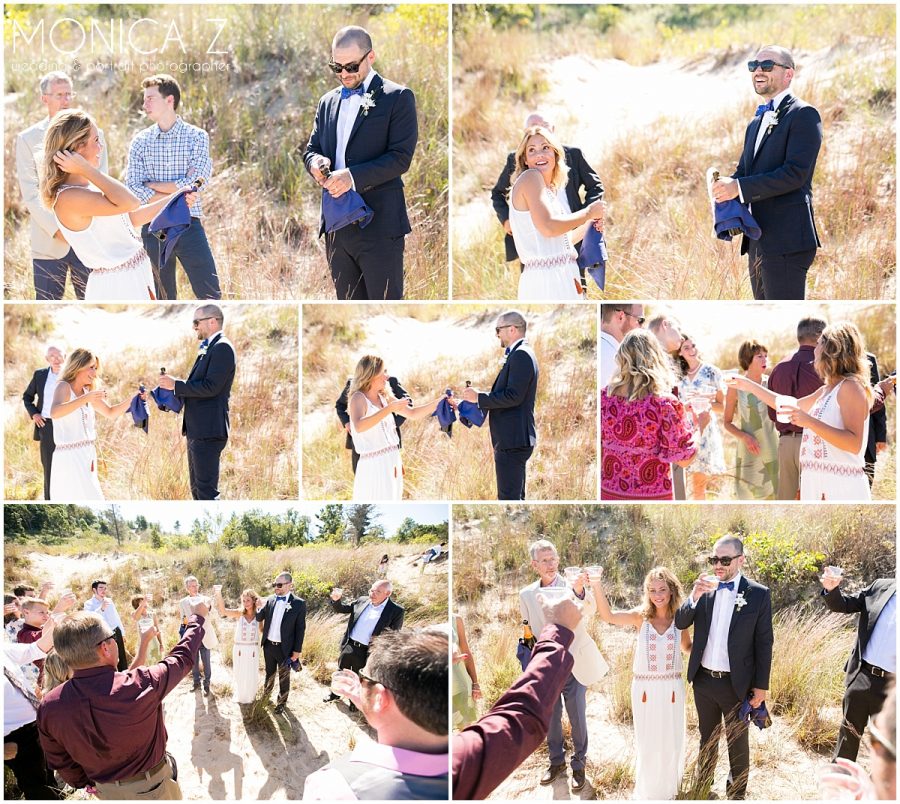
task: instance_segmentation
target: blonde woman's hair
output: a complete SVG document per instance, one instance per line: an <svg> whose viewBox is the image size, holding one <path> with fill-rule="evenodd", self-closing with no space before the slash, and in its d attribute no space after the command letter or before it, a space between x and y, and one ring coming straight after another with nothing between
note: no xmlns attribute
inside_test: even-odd
<svg viewBox="0 0 900 804"><path fill-rule="evenodd" d="M673 617L680 606L684 596L684 592L679 580L672 571L665 567L657 566L652 569L646 574L643 584L643 596L640 614L645 620L654 617L657 609L650 599L649 585L655 581L662 580L667 584L670 594L670 598L666 612L666 617Z"/></svg>
<svg viewBox="0 0 900 804"><path fill-rule="evenodd" d="M66 382L70 384L73 382L79 371L89 366L94 361L96 361L96 367L99 371L100 363L99 359L89 350L82 348L75 348L66 361L60 375L60 382Z"/></svg>
<svg viewBox="0 0 900 804"><path fill-rule="evenodd" d="M814 369L825 384L833 384L845 378L852 378L859 382L866 395L867 402L871 405L874 396L870 381L870 370L863 339L856 325L851 322L845 321L829 325L820 333L821 348L819 357L814 361Z"/></svg>
<svg viewBox="0 0 900 804"><path fill-rule="evenodd" d="M616 365L609 383L608 394L623 397L631 401L643 399L648 396L659 396L670 395L676 383L671 361L654 335L642 329L635 329L626 334L616 354Z"/></svg>
<svg viewBox="0 0 900 804"><path fill-rule="evenodd" d="M247 588L242 591L241 596L241 611L243 615L244 609L243 600L244 596L248 596L252 598L253 604L252 603L254 614L258 603L261 599L257 592L251 588Z"/></svg>
<svg viewBox="0 0 900 804"><path fill-rule="evenodd" d="M72 678L73 673L71 668L56 650L52 650L47 656L44 661L44 670L42 688L45 694L68 680Z"/></svg>
<svg viewBox="0 0 900 804"><path fill-rule="evenodd" d="M528 170L525 160L525 155L530 138L537 135L543 136L550 145L556 156L556 161L550 183L554 190L558 190L566 186L569 168L566 163L564 149L556 135L544 127L534 126L527 128L515 154L515 168L511 183L515 182L522 173Z"/></svg>
<svg viewBox="0 0 900 804"><path fill-rule="evenodd" d="M359 361L355 369L355 372L348 391L348 402L355 392L360 391L364 393L370 386L374 378L383 372L385 363L382 358L374 355L365 355ZM388 385L385 388L385 394L391 397Z"/></svg>
<svg viewBox="0 0 900 804"><path fill-rule="evenodd" d="M40 190L42 203L49 209L53 208L59 188L64 184L68 174L57 165L53 158L56 153L62 150L75 151L87 143L91 134L92 126L96 125L92 117L82 109L68 109L59 112L53 119L45 133L40 168Z"/></svg>

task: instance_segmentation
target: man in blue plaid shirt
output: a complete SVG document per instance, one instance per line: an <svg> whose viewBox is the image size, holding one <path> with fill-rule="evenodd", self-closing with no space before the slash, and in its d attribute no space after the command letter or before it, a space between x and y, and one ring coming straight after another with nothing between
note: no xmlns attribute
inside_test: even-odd
<svg viewBox="0 0 900 804"><path fill-rule="evenodd" d="M159 74L143 80L143 108L146 115L155 124L136 135L131 143L126 171L126 185L145 204L189 186L200 180L205 184L211 178L212 169L207 132L185 122L176 114L182 93L175 78L166 74ZM199 192L187 196L192 215L190 228L182 234L165 265L159 266L161 244L149 231L148 224L142 227L142 238L157 276L157 297L161 299L176 299L176 258L181 262L197 299L221 299L221 292L214 259L202 223L202 205Z"/></svg>

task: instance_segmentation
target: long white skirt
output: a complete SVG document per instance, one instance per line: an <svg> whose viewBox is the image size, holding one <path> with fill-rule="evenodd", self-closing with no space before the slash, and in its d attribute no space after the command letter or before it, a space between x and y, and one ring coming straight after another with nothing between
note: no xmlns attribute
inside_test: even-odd
<svg viewBox="0 0 900 804"><path fill-rule="evenodd" d="M353 490L353 501L368 501L403 500L403 471L400 450L399 449L369 457L361 456L357 466Z"/></svg>
<svg viewBox="0 0 900 804"><path fill-rule="evenodd" d="M51 466L50 489L50 500L57 501L104 500L104 496L100 487L97 469L97 459L95 446L93 442L70 450L63 445L57 447L53 454Z"/></svg>
<svg viewBox="0 0 900 804"><path fill-rule="evenodd" d="M126 269L106 272L91 271L88 277L85 292L85 301L114 300L155 300L153 271L149 257L143 251L138 253L131 262L135 264Z"/></svg>
<svg viewBox="0 0 900 804"><path fill-rule="evenodd" d="M232 700L237 703L246 704L252 703L255 699L259 688L259 655L260 649L257 644L234 644L232 651L234 686Z"/></svg>
<svg viewBox="0 0 900 804"><path fill-rule="evenodd" d="M678 792L684 769L685 753L685 693L683 679L633 680L631 692L636 754L636 765L634 798L642 800L654 799L672 800Z"/></svg>
<svg viewBox="0 0 900 804"><path fill-rule="evenodd" d="M577 263L574 259L563 264L550 267L525 267L520 276L518 288L518 300L537 301L577 301L585 298L581 291L581 283Z"/></svg>
<svg viewBox="0 0 900 804"><path fill-rule="evenodd" d="M867 478L864 473L843 476L838 474L810 467L805 467L801 465L800 488L800 501L806 501L837 500L842 501L871 501L871 490Z"/></svg>

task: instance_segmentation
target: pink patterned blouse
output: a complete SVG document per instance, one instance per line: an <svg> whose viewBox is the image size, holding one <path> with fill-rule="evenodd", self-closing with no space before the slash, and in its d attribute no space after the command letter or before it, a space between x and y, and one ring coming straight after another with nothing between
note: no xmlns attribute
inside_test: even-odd
<svg viewBox="0 0 900 804"><path fill-rule="evenodd" d="M607 394L605 389L601 393L601 453L602 463L601 500L673 500L671 463L690 459L696 452L691 424L681 403L674 397L662 397L650 396L640 400L630 401L622 397Z"/></svg>

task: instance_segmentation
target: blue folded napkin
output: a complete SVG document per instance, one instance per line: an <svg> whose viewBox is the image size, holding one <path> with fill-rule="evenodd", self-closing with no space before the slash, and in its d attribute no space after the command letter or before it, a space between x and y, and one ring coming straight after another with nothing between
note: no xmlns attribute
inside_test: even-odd
<svg viewBox="0 0 900 804"><path fill-rule="evenodd" d="M717 238L726 241L731 241L733 236L731 230L738 230L753 240L759 240L762 233L758 224L752 216L747 206L735 198L725 202L715 202L714 207L714 227Z"/></svg>
<svg viewBox="0 0 900 804"><path fill-rule="evenodd" d="M740 707L739 717L742 721L756 725L759 729L763 729L773 725L764 700L760 706L755 708L750 705L750 698L749 694Z"/></svg>
<svg viewBox="0 0 900 804"><path fill-rule="evenodd" d="M460 422L469 429L473 426L481 427L486 419L486 414L479 408L477 404L464 400L458 404L459 418Z"/></svg>
<svg viewBox="0 0 900 804"><path fill-rule="evenodd" d="M604 233L596 230L593 226L589 226L581 245L577 261L579 267L587 271L601 290L605 289L605 273L608 254Z"/></svg>
<svg viewBox="0 0 900 804"><path fill-rule="evenodd" d="M448 437L452 437L452 425L457 419L456 414L449 402L449 397L453 394L448 390L446 396L441 399L431 417L437 417L442 432L446 433Z"/></svg>
<svg viewBox="0 0 900 804"><path fill-rule="evenodd" d="M283 666L287 667L296 672L298 672L302 669L301 664L299 659L291 660L289 656L283 662Z"/></svg>
<svg viewBox="0 0 900 804"><path fill-rule="evenodd" d="M135 427L141 428L145 433L148 432L149 416L149 411L146 402L141 399L140 392L132 398L129 408L129 413L131 414ZM140 391L145 391L142 385Z"/></svg>
<svg viewBox="0 0 900 804"><path fill-rule="evenodd" d="M326 233L331 233L357 222L360 228L364 228L374 219L374 213L356 191L350 190L335 199L327 191L323 190L322 205L322 212L325 222Z"/></svg>
<svg viewBox="0 0 900 804"><path fill-rule="evenodd" d="M183 406L183 402L180 398L176 397L173 391L158 387L153 389L150 393L160 410L166 412L180 412Z"/></svg>
<svg viewBox="0 0 900 804"><path fill-rule="evenodd" d="M186 193L182 192L172 198L152 220L149 225L149 231L161 242L161 251L159 257L159 265L164 265L172 253L179 238L191 226L191 212L187 202Z"/></svg>

